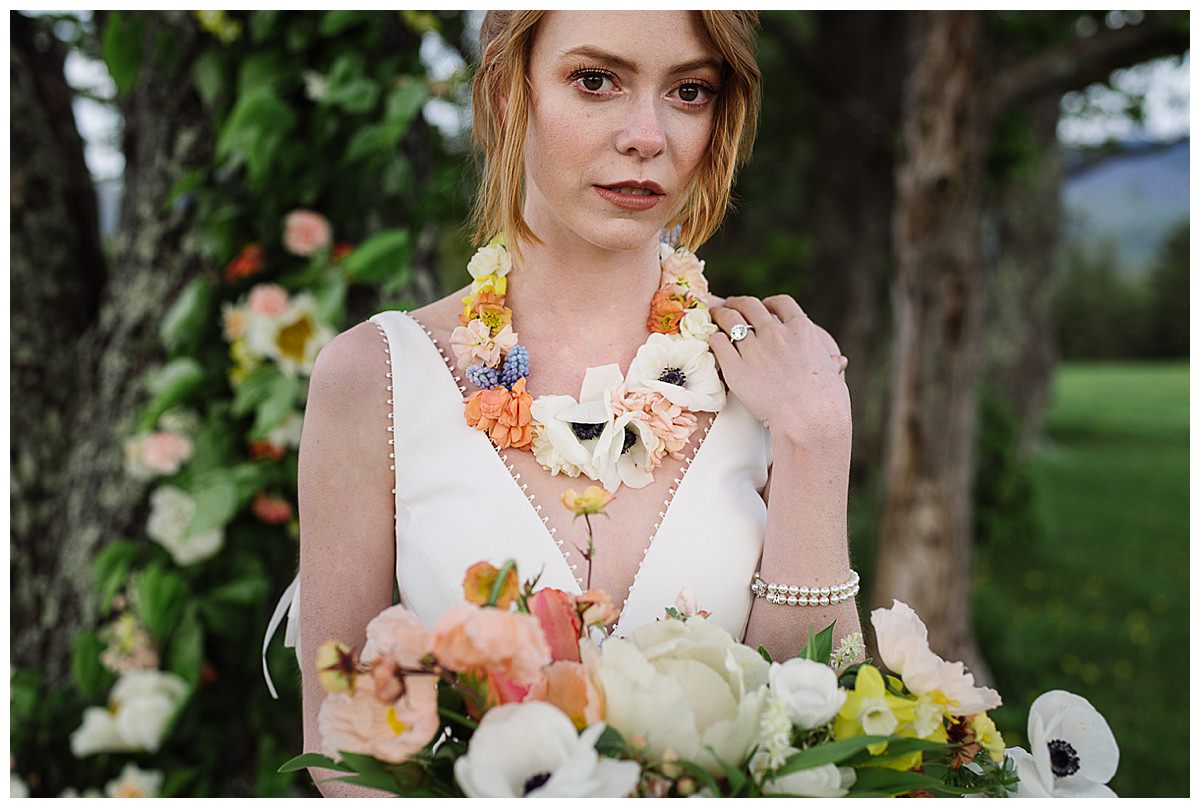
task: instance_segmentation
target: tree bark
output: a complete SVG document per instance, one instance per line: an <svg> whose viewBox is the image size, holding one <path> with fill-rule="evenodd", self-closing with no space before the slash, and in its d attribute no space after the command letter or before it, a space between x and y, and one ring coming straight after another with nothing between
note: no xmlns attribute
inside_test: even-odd
<svg viewBox="0 0 1200 808"><path fill-rule="evenodd" d="M11 663L18 668L48 663L61 675L69 651L70 627L80 621L79 592L64 587L58 546L68 535L57 511L56 494L70 485L62 464L74 441L68 428L79 394L76 385L79 356L76 342L95 322L106 271L99 230L96 197L72 111L73 90L66 83L63 70L66 49L42 20L11 12L10 107L18 113L11 128L10 386L11 624Z"/></svg>
<svg viewBox="0 0 1200 808"><path fill-rule="evenodd" d="M123 471L122 444L132 429L131 418L145 395L135 382L149 364L162 358L156 334L162 315L187 280L201 270L202 263L186 237L191 214L185 206L163 209L169 189L186 170L208 164L213 136L200 102L186 77L197 51L197 30L186 12L146 13L140 70L129 96L119 100L125 123L123 150L126 161L120 224L112 248L112 271L84 333L62 333L59 313L42 311L39 324L57 346L47 356L63 357L69 381L56 381L55 390L70 396L60 420L49 420L63 437L62 449L38 474L52 495L48 516L38 535L30 537L54 557L51 566L31 572L27 583L39 589L36 622L14 629L14 663L36 661L54 682L68 674L71 638L94 618L91 559L106 541L138 533L144 489L130 481ZM80 281L80 264L58 257L51 264L39 259L38 266L52 285L65 288ZM95 229L95 212L74 210L69 217L70 228Z"/></svg>
<svg viewBox="0 0 1200 808"><path fill-rule="evenodd" d="M1000 252L988 273L984 373L1018 421L1017 454L1024 460L1031 455L1040 432L1057 357L1052 320L1052 290L1061 226L1062 151L1057 139L1060 96L1051 93L1025 105L1029 132L1038 158L1003 179L996 191L992 216Z"/></svg>
<svg viewBox="0 0 1200 808"><path fill-rule="evenodd" d="M913 14L907 38L910 60L904 86L903 153L897 166L894 222L897 270L892 292L896 327L889 412L884 445L885 485L871 605L882 607L896 598L910 604L928 625L932 648L947 658L963 660L982 682L989 678L971 632L970 596L972 484L976 445L978 386L984 293L980 214L986 137L989 127L979 100L985 42L980 12L922 12Z"/></svg>

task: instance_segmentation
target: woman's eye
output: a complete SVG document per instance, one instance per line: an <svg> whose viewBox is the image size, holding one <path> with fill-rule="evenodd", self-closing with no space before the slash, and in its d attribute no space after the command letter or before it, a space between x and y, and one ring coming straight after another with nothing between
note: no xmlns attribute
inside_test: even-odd
<svg viewBox="0 0 1200 808"><path fill-rule="evenodd" d="M680 99L690 104L699 103L704 103L715 94L715 91L703 84L692 82L681 85L677 90Z"/></svg>
<svg viewBox="0 0 1200 808"><path fill-rule="evenodd" d="M584 89L590 92L601 92L604 88L605 82L610 80L606 74L595 72L578 73L576 79Z"/></svg>

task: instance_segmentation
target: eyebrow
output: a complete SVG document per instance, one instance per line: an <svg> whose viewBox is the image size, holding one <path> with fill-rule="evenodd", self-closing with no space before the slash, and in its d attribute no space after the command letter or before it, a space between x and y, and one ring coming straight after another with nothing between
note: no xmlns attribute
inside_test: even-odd
<svg viewBox="0 0 1200 808"><path fill-rule="evenodd" d="M634 63L624 58L592 46L584 45L560 52L560 57L583 56L605 62L617 67L634 73L638 72L637 67ZM671 67L668 72L674 74L698 69L709 68L719 71L722 63L718 60L711 57L702 57L680 63Z"/></svg>

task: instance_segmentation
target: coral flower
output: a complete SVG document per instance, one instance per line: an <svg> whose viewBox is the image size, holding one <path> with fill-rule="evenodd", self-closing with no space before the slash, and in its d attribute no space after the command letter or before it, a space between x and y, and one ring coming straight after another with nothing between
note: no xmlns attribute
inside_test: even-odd
<svg viewBox="0 0 1200 808"><path fill-rule="evenodd" d="M403 763L432 740L440 727L437 706L436 682L432 676L412 676L409 681L405 694L391 703L377 700L373 687L357 688L353 691L331 694L324 699L317 717L324 754L339 760L341 751L370 755L393 764Z"/></svg>
<svg viewBox="0 0 1200 808"><path fill-rule="evenodd" d="M509 395L504 397L496 396L493 402L499 402L500 406L495 422L488 431L491 439L496 446L501 449L526 447L532 442L533 432L533 422L531 413L532 397L525 389L526 377L521 377L512 387L511 392L503 391ZM494 393L497 389L492 389L483 393Z"/></svg>
<svg viewBox="0 0 1200 808"><path fill-rule="evenodd" d="M276 525L288 522L293 517L293 510L291 504L286 499L269 497L265 492L260 491L255 497L251 507L253 514L262 522L269 525Z"/></svg>
<svg viewBox="0 0 1200 808"><path fill-rule="evenodd" d="M340 241L335 243L332 249L330 259L332 263L337 263L353 252L355 245L345 242Z"/></svg>
<svg viewBox="0 0 1200 808"><path fill-rule="evenodd" d="M320 214L309 210L294 210L285 216L285 229L282 240L285 248L295 256L309 257L332 241L332 229L328 220Z"/></svg>
<svg viewBox="0 0 1200 808"><path fill-rule="evenodd" d="M529 612L537 618L550 649L553 661L567 660L576 662L580 661L579 641L582 624L574 598L569 594L561 590L552 588L543 588L528 599Z"/></svg>
<svg viewBox="0 0 1200 808"><path fill-rule="evenodd" d="M657 291L652 300L650 314L647 321L647 328L653 332L668 334L678 333L680 322L691 302L690 298L686 293L681 294L679 288L674 286L663 286Z"/></svg>
<svg viewBox="0 0 1200 808"><path fill-rule="evenodd" d="M528 691L526 701L543 701L558 707L571 719L577 729L581 729L602 719L604 714L603 692L595 685L582 662L556 661L543 670L543 677Z"/></svg>
<svg viewBox="0 0 1200 808"><path fill-rule="evenodd" d="M441 664L454 671L462 673L486 674L487 670L496 670L518 685L529 685L537 681L543 667L551 662L551 653L538 619L530 615L477 606L473 604L460 604L444 613L432 627L432 652Z"/></svg>
<svg viewBox="0 0 1200 808"><path fill-rule="evenodd" d="M237 256L225 267L225 275L226 281L232 283L243 278L253 276L263 269L263 249L260 243L253 242L244 246Z"/></svg>
<svg viewBox="0 0 1200 808"><path fill-rule="evenodd" d="M481 606L487 604L499 576L500 570L489 562L481 561L469 567L463 581L464 597L467 601ZM510 568L495 604L498 608L507 609L519 594L519 582L515 566Z"/></svg>

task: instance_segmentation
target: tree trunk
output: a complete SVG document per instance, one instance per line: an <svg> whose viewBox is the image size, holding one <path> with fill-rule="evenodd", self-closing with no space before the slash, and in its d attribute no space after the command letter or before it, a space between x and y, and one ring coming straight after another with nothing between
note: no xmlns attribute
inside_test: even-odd
<svg viewBox="0 0 1200 808"><path fill-rule="evenodd" d="M69 534L57 511L56 494L72 485L62 464L73 443L69 424L77 399L78 338L95 322L106 271L99 230L96 198L71 106L73 94L62 73L66 50L42 20L11 12L10 75L11 109L19 115L19 124L11 127L10 403L11 607L11 661L18 668L48 663L57 674L64 672L72 626L79 622L80 593L64 583L58 546Z"/></svg>
<svg viewBox="0 0 1200 808"><path fill-rule="evenodd" d="M13 646L38 651L37 661L54 680L66 675L71 637L93 618L91 561L97 549L108 540L139 533L144 490L124 475L121 446L132 428L131 418L145 395L135 382L149 364L162 358L156 333L163 314L185 282L202 269L201 261L186 238L191 212L185 207L163 208L169 189L185 171L208 164L213 137L200 101L187 78L198 47L196 27L186 12L147 13L142 42L143 58L133 88L120 104L125 124L123 151L126 161L118 234L112 247L112 272L103 290L97 316L83 335L54 333L58 355L70 350L71 380L61 387L71 394L61 425L66 444L44 472L54 481L52 512L36 542L53 549L56 565L29 579L40 589L41 623L53 622L54 632L38 626L21 626L21 634L14 634ZM73 262L38 263L53 285L77 283L81 270ZM95 211L81 221L70 219L72 228L95 228ZM41 320L60 328L58 312Z"/></svg>
<svg viewBox="0 0 1200 808"><path fill-rule="evenodd" d="M1000 185L994 201L995 231L1000 253L989 271L986 324L984 374L1016 417L1018 425L1017 452L1021 459L1030 457L1041 429L1057 358L1052 323L1052 289L1060 232L1063 171L1062 152L1056 136L1061 101L1057 94L1048 94L1026 104L1029 130L1037 159L1009 176Z"/></svg>
<svg viewBox="0 0 1200 808"><path fill-rule="evenodd" d="M984 296L984 275L980 249L981 203L985 147L989 125L979 100L984 41L981 12L920 12L912 15L907 36L909 63L904 85L903 153L897 165L894 221L897 268L892 294L896 326L889 408L884 447L885 487L871 605L882 607L896 598L911 605L928 625L932 648L945 657L964 661L981 681L988 677L973 639L970 608L971 502L977 427L978 382Z"/></svg>
<svg viewBox="0 0 1200 808"><path fill-rule="evenodd" d="M888 287L893 273L892 216L895 192L896 132L899 126L905 14L894 12L821 12L815 16L818 29L805 77L814 95L813 153L821 158L809 162L805 208L799 220L815 235L811 257L813 284L811 317L830 331L849 360L845 378L852 394L854 429L854 470L879 468L892 329Z"/></svg>

